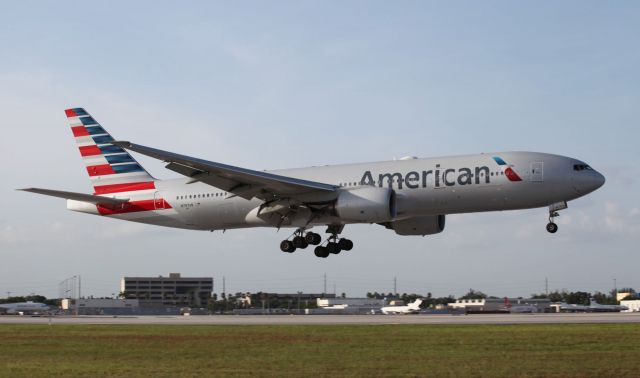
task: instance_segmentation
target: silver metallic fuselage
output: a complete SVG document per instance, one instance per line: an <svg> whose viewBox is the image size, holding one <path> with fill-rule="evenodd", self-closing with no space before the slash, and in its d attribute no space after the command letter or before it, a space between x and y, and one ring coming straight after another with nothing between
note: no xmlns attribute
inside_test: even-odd
<svg viewBox="0 0 640 378"><path fill-rule="evenodd" d="M280 175L342 186L342 190L350 190L366 185L385 187L391 186L397 195L397 214L395 219L404 219L419 216L537 208L575 199L590 193L604 184L605 178L594 169L576 170L576 165L587 166L584 162L575 159L552 154L528 152L500 152L472 155L419 159L412 159L381 162L312 167L272 171ZM274 227L254 215L263 202L257 199L250 200L234 197L209 185L198 182L190 183L188 179L157 181L155 197L164 198L174 211L155 211L142 215L120 214L112 217L147 223L189 229L212 230L254 227ZM318 225L355 223L329 215L311 219L299 210L298 219L292 218L282 227L300 227ZM516 181L503 170L510 167L520 180ZM331 198L309 198L310 202L331 200ZM506 167L497 163L495 156L507 163Z"/></svg>

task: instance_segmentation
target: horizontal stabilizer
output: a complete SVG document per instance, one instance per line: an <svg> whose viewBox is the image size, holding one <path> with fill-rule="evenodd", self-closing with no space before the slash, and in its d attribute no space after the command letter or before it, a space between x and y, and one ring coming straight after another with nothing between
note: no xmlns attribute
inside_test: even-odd
<svg viewBox="0 0 640 378"><path fill-rule="evenodd" d="M36 188L27 188L23 189L18 189L18 190L40 194L56 197L72 200L80 201L94 204L107 205L119 205L125 203L129 201L129 199L119 199L88 194L63 191L46 189Z"/></svg>

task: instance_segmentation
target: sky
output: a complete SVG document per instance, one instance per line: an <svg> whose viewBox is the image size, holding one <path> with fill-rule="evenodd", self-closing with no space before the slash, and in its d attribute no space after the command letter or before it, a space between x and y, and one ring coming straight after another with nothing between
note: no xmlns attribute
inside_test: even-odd
<svg viewBox="0 0 640 378"><path fill-rule="evenodd" d="M638 122L640 118L640 3L631 1L445 2L414 1L144 2L6 2L0 15L0 131L0 297L35 293L57 298L59 282L81 274L84 295L109 296L118 292L121 277L181 273L186 276L213 276L219 294L224 276L227 292L322 292L326 273L327 291L362 297L368 291L392 292L395 276L399 292L460 296L472 288L496 296L524 296L549 290L609 291L615 286L640 288L640 226ZM546 233L547 209L448 216L444 233L426 237L403 237L376 225L347 226L344 234L356 243L354 250L319 260L310 249L290 254L280 252L277 244L291 233L286 230L254 229L209 233L141 225L67 211L64 200L15 191L25 187L40 187L90 193L91 187L62 110L71 107L84 107L116 138L251 169L267 169L386 160L411 155L426 157L513 150L551 152L584 160L607 177L605 187L571 203L558 219L559 233ZM154 160L137 154L136 158L157 178L177 177Z"/></svg>

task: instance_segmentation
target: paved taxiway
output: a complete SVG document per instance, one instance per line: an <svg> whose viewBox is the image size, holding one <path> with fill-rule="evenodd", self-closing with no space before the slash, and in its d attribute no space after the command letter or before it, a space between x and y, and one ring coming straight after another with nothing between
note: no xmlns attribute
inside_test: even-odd
<svg viewBox="0 0 640 378"><path fill-rule="evenodd" d="M72 324L109 325L113 324L128 325L341 325L428 324L553 324L564 323L568 324L591 323L640 323L640 313L577 313L575 314L485 314L463 315L225 315L203 316L120 316L116 317L98 316L90 316L68 317L64 316L42 317L20 316L0 316L0 324Z"/></svg>

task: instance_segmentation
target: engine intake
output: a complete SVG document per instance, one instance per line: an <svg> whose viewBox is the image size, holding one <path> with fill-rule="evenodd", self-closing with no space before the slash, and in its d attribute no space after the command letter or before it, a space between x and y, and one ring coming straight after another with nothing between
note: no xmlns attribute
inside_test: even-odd
<svg viewBox="0 0 640 378"><path fill-rule="evenodd" d="M369 186L358 188L341 190L335 204L335 211L340 218L348 221L352 221L373 223L390 222L396 215L396 208L395 193L393 189Z"/></svg>

